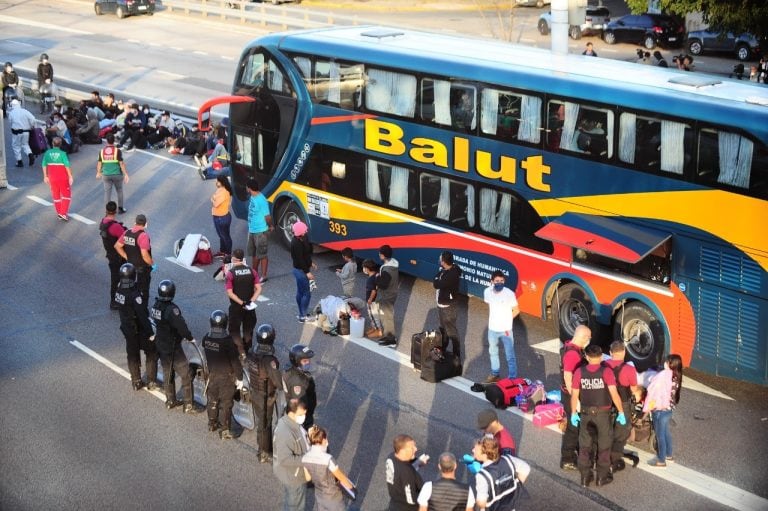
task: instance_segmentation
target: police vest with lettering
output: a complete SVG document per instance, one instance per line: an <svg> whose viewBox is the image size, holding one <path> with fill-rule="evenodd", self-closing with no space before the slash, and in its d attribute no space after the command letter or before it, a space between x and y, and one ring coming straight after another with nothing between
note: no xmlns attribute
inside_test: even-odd
<svg viewBox="0 0 768 511"><path fill-rule="evenodd" d="M428 502L428 511L465 511L468 497L469 489L468 485L459 482L453 479L446 479L442 478L432 483L432 492Z"/></svg>
<svg viewBox="0 0 768 511"><path fill-rule="evenodd" d="M233 275L233 291L236 296L242 300L247 302L253 295L254 291L254 277L253 270L246 265L237 265L230 270ZM236 302L230 299L231 303L235 304Z"/></svg>
<svg viewBox="0 0 768 511"><path fill-rule="evenodd" d="M608 387L603 377L603 374L606 367L601 363L596 370L590 370L588 365L580 367L580 401L583 409L589 407L610 408L612 402Z"/></svg>
<svg viewBox="0 0 768 511"><path fill-rule="evenodd" d="M612 368L615 376L616 381L616 385L619 396L622 403L626 403L630 402L632 394L630 386L625 386L620 384L619 376L621 371L627 363L623 362Z"/></svg>
<svg viewBox="0 0 768 511"><path fill-rule="evenodd" d="M123 239L124 241L124 249L126 253L128 262L132 263L137 270L144 270L149 266L144 260L142 256L138 241L140 236L144 234L144 230L135 231L129 230L124 233Z"/></svg>
<svg viewBox="0 0 768 511"><path fill-rule="evenodd" d="M107 222L102 221L99 227L100 233L107 258L111 260L117 260L121 259L114 247L119 238L110 234L109 231L113 224L118 224L124 232L125 229L122 223L113 219L109 219Z"/></svg>
<svg viewBox="0 0 768 511"><path fill-rule="evenodd" d="M102 164L101 173L106 176L113 175L119 175L122 173L118 158L118 149L112 145L106 145L100 152L100 157Z"/></svg>
<svg viewBox="0 0 768 511"><path fill-rule="evenodd" d="M564 359L566 354L570 351L574 351L578 352L581 361L574 370L575 373L576 368L586 366L586 361L583 354L578 346L568 341L560 350L560 364L561 384L561 388L564 392L567 388L565 383L564 374Z"/></svg>
<svg viewBox="0 0 768 511"><path fill-rule="evenodd" d="M512 458L508 455L502 455L499 460L483 468L477 475L484 478L488 484L488 497L486 505L486 509L490 511L511 511L515 509L515 503L517 499L518 487L518 479Z"/></svg>
<svg viewBox="0 0 768 511"><path fill-rule="evenodd" d="M225 333L211 333L203 337L202 342L208 365L209 373L211 378L220 378L225 377L229 379L234 377L232 362L236 352L233 339L231 336Z"/></svg>

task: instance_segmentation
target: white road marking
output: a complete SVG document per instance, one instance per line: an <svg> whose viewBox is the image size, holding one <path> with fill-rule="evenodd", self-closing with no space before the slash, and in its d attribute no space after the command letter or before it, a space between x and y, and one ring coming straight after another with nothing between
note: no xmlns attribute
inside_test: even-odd
<svg viewBox="0 0 768 511"><path fill-rule="evenodd" d="M176 257L169 256L164 259L192 272L197 273L203 272L204 270L198 267L194 266L188 266L184 264L183 264L176 259Z"/></svg>
<svg viewBox="0 0 768 511"><path fill-rule="evenodd" d="M20 45L32 47L34 47L34 45L24 42L12 40L7 40L4 42Z"/></svg>
<svg viewBox="0 0 768 511"><path fill-rule="evenodd" d="M734 400L733 398L719 391L705 385L686 376L683 381L683 388L696 391L727 400ZM533 348L557 354L559 354L561 343L557 337L531 346Z"/></svg>
<svg viewBox="0 0 768 511"><path fill-rule="evenodd" d="M160 70L156 70L155 72L159 73L165 76L169 77L173 79L180 79L185 78L185 75L183 75L166 71Z"/></svg>
<svg viewBox="0 0 768 511"><path fill-rule="evenodd" d="M180 47L170 47L170 49L178 51L184 51L184 49Z"/></svg>
<svg viewBox="0 0 768 511"><path fill-rule="evenodd" d="M148 44L153 47L157 47L162 46L158 43L151 42L149 43Z"/></svg>
<svg viewBox="0 0 768 511"><path fill-rule="evenodd" d="M70 344L96 360L127 380L131 379L129 372L102 356L76 340L71 340ZM166 401L165 396L160 390L149 391L145 386L144 390L148 392L164 402Z"/></svg>
<svg viewBox="0 0 768 511"><path fill-rule="evenodd" d="M12 185L9 184L5 187L9 190L18 190L18 188Z"/></svg>
<svg viewBox="0 0 768 511"><path fill-rule="evenodd" d="M51 206L54 204L52 203L39 197L32 195L27 195L27 198L42 205L47 206Z"/></svg>
<svg viewBox="0 0 768 511"><path fill-rule="evenodd" d="M81 222L87 225L93 225L97 222L84 217L76 213L71 213L73 214L69 214L69 217Z"/></svg>
<svg viewBox="0 0 768 511"><path fill-rule="evenodd" d="M127 39L128 42L139 44L143 42L135 39Z"/></svg>
<svg viewBox="0 0 768 511"><path fill-rule="evenodd" d="M197 168L197 166L193 164L180 161L178 159L166 156L147 150L137 150L134 152L139 152L167 161L192 168Z"/></svg>
<svg viewBox="0 0 768 511"><path fill-rule="evenodd" d="M13 23L11 24L22 25L50 30L59 31L82 35L92 35L92 33L90 32L69 28L58 25L34 21L24 19L5 15L0 15L0 22Z"/></svg>
<svg viewBox="0 0 768 511"><path fill-rule="evenodd" d="M209 55L205 52L197 50L196 50L192 53L199 55L206 56Z"/></svg>
<svg viewBox="0 0 768 511"><path fill-rule="evenodd" d="M112 63L113 61L109 59L88 55L78 53L74 53L74 55L83 58L108 63Z"/></svg>
<svg viewBox="0 0 768 511"><path fill-rule="evenodd" d="M220 56L221 59L229 61L233 61L234 59L234 57L230 56Z"/></svg>

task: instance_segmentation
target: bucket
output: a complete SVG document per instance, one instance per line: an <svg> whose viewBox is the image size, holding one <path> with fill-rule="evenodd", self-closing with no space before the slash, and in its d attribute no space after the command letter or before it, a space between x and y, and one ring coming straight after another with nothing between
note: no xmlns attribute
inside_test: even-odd
<svg viewBox="0 0 768 511"><path fill-rule="evenodd" d="M350 320L350 337L359 339L364 337L365 323L365 318L361 317L351 317Z"/></svg>

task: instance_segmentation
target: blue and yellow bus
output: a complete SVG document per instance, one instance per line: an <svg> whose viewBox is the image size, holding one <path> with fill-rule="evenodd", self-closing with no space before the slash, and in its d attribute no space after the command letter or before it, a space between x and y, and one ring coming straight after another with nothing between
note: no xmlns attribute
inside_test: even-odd
<svg viewBox="0 0 768 511"><path fill-rule="evenodd" d="M512 46L505 43L379 27L352 27L274 34L255 40L242 52L231 96L214 99L201 108L201 119L213 104L230 103L230 141L238 158L233 167L236 213L243 218L247 208L246 179L255 177L272 206L282 239L290 241L290 225L299 218L308 223L313 242L337 251L348 245L361 257L374 256L381 244L391 244L404 272L432 279L439 251L451 248L462 269L466 293L481 294L495 268L505 272L524 312L553 320L563 340L569 338L578 324L587 324L605 339L623 339L633 360L642 368L659 363L664 353L679 352L687 365L711 373L768 385L768 238L765 232L768 210L768 88L699 74Z"/></svg>

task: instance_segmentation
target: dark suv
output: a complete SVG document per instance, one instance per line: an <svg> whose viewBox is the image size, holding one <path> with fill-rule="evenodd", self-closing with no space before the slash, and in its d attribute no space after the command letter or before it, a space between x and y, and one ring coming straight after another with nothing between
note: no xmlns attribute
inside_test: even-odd
<svg viewBox="0 0 768 511"><path fill-rule="evenodd" d="M760 55L760 43L755 37L747 33L741 34L737 36L730 32L725 34L720 32L704 30L695 31L689 32L687 42L688 50L691 55L697 56L705 52L710 52L729 53L734 54L741 62Z"/></svg>
<svg viewBox="0 0 768 511"><path fill-rule="evenodd" d="M647 49L651 49L658 45L670 47L680 47L684 41L684 27L676 18L667 15L646 13L637 15L630 14L612 21L604 28L603 38L606 43L611 44L622 42L637 44L641 44Z"/></svg>
<svg viewBox="0 0 768 511"><path fill-rule="evenodd" d="M138 15L142 14L153 15L155 11L155 0L95 0L94 5L94 10L97 15L101 15L107 13L114 13L121 19L131 15Z"/></svg>

